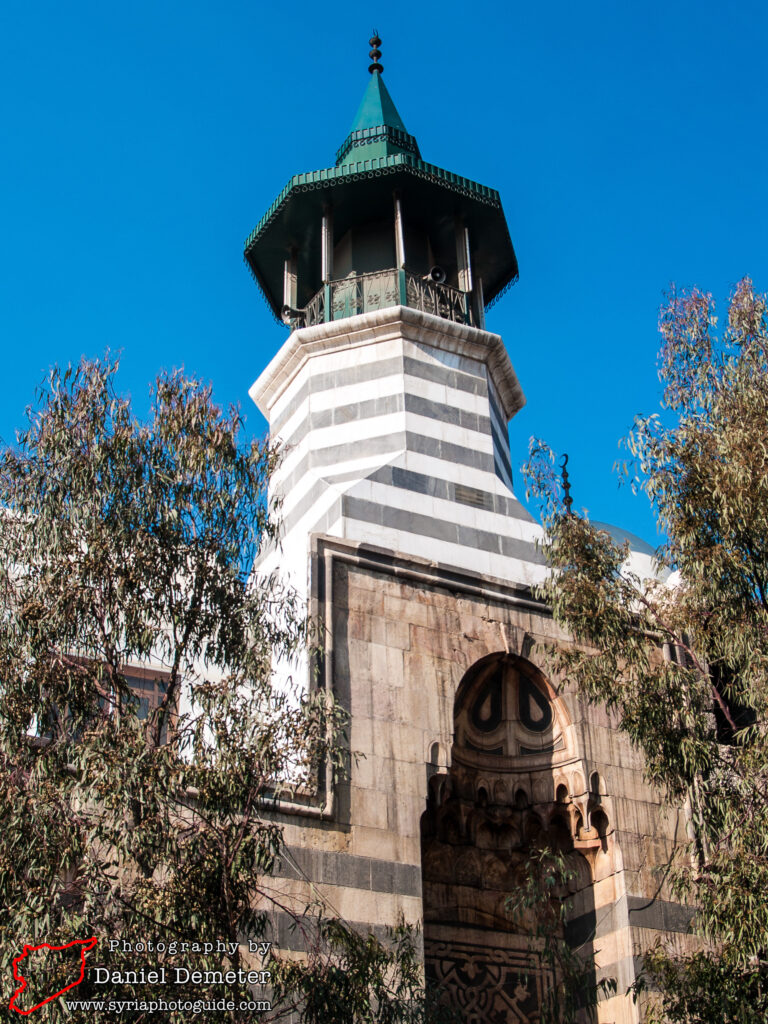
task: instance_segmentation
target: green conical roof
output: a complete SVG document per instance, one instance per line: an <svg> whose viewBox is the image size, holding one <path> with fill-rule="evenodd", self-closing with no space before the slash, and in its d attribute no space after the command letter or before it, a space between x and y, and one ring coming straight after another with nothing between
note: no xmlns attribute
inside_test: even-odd
<svg viewBox="0 0 768 1024"><path fill-rule="evenodd" d="M375 70L372 74L356 115L350 133L336 155L336 165L405 153L421 156L415 138L408 133L382 78L381 71ZM364 147L364 151L359 153L359 147Z"/></svg>
<svg viewBox="0 0 768 1024"><path fill-rule="evenodd" d="M385 85L381 73L377 71L372 74L351 128L352 133L363 129L381 126L388 126L406 132L405 126Z"/></svg>

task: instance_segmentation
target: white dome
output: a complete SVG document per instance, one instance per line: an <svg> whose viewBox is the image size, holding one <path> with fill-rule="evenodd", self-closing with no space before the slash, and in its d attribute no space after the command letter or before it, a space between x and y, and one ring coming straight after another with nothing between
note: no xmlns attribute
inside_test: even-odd
<svg viewBox="0 0 768 1024"><path fill-rule="evenodd" d="M656 550L648 543L639 537L621 528L613 525L592 520L591 525L607 533L617 543L621 545L627 542L631 551L628 558L623 565L624 569L633 573L641 579L653 579L663 582L667 582L671 572L667 567L659 566L656 560Z"/></svg>

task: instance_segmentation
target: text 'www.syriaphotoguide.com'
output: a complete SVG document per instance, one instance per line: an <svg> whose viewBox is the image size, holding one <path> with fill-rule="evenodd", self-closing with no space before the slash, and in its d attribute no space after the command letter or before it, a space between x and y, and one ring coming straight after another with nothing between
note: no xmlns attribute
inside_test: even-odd
<svg viewBox="0 0 768 1024"><path fill-rule="evenodd" d="M214 1000L146 1000L134 999L132 1000L96 1000L70 1001L66 1004L70 1010L85 1010L118 1013L138 1011L149 1013L175 1011L185 1011L195 1013L218 1011L232 1011L237 1009L243 1011L262 1012L272 1010L271 1002L264 1000L243 1000L239 1002L224 999Z"/></svg>

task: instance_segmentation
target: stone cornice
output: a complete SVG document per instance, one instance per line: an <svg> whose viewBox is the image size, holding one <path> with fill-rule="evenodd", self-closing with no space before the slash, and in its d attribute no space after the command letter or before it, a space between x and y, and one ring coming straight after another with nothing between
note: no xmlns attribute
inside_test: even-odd
<svg viewBox="0 0 768 1024"><path fill-rule="evenodd" d="M525 397L507 352L500 336L477 328L457 323L408 307L396 306L294 331L249 390L249 395L269 421L272 407L303 366L315 356L397 339L424 344L443 351L462 355L486 364L498 393L507 420L511 419L525 404Z"/></svg>

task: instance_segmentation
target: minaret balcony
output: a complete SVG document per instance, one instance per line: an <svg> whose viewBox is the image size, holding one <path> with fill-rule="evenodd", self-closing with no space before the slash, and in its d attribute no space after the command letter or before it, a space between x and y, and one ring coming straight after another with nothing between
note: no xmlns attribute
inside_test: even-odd
<svg viewBox="0 0 768 1024"><path fill-rule="evenodd" d="M344 278L327 282L303 309L287 311L286 319L292 327L307 327L396 306L407 306L458 323L481 327L473 305L473 294L465 292L443 282L434 280L430 275L420 275L405 269L392 268L384 270L348 276Z"/></svg>

